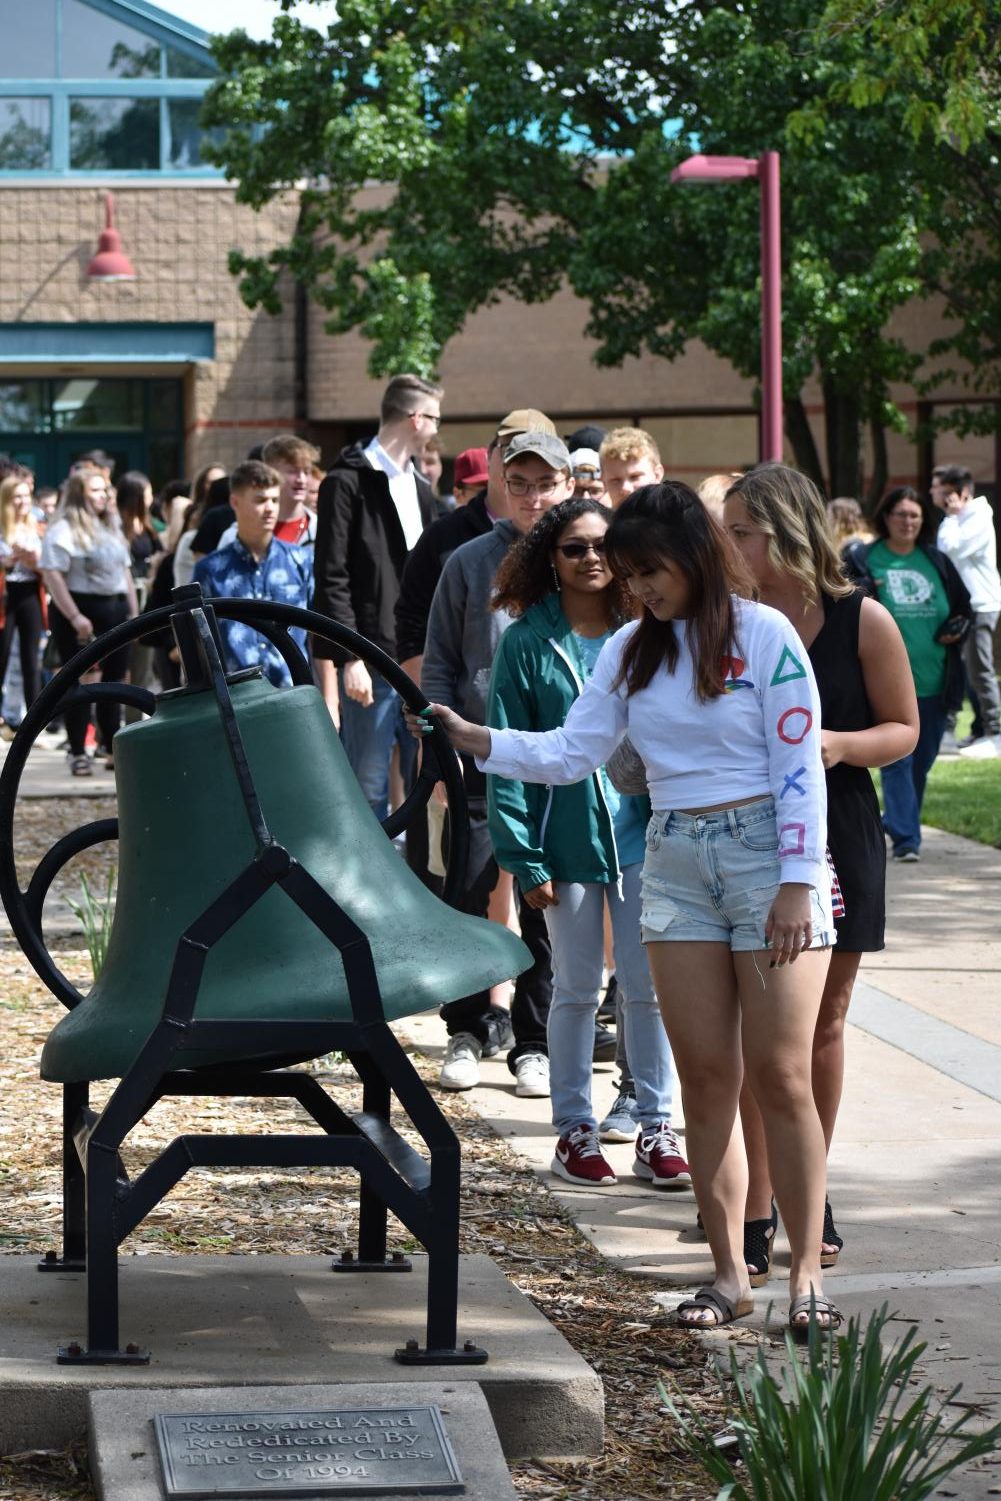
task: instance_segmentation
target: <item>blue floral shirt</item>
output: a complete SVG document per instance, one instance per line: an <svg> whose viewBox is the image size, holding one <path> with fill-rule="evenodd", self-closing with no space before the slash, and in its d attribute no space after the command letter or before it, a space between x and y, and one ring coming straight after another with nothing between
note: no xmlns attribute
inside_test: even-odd
<svg viewBox="0 0 1001 1501"><path fill-rule="evenodd" d="M307 608L312 592L312 549L273 540L259 564L239 538L198 561L193 576L206 597L269 600ZM290 673L276 648L250 625L239 621L219 619L219 625L231 671L259 665L268 680L278 687L291 686ZM306 632L292 627L290 634L300 648L306 651Z"/></svg>

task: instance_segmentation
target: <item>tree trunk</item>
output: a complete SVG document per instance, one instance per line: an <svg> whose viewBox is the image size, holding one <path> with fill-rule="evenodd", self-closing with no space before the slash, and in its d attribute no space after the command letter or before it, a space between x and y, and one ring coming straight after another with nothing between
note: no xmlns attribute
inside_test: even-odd
<svg viewBox="0 0 1001 1501"><path fill-rule="evenodd" d="M824 377L822 383L825 407L826 445L831 497L861 498L862 473L861 452L862 425L859 401L855 394L837 391L829 377Z"/></svg>
<svg viewBox="0 0 1001 1501"><path fill-rule="evenodd" d="M886 431L877 408L870 412L869 421L873 459L873 470L863 505L867 514L871 515L879 499L885 491L888 474L888 463Z"/></svg>
<svg viewBox="0 0 1001 1501"><path fill-rule="evenodd" d="M786 433L792 447L797 467L817 484L821 491L825 490L823 473L815 441L801 397L797 397L784 400L784 416Z"/></svg>

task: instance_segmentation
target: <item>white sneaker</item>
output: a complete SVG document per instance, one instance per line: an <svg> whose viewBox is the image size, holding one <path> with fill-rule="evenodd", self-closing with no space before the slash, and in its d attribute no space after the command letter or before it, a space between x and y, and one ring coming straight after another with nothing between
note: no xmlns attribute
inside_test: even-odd
<svg viewBox="0 0 1001 1501"><path fill-rule="evenodd" d="M965 747L960 748L958 753L962 758L979 759L993 759L1001 756L1001 735L981 737Z"/></svg>
<svg viewBox="0 0 1001 1501"><path fill-rule="evenodd" d="M514 1063L516 1082L515 1095L525 1098L544 1098L550 1096L550 1070L548 1057L540 1053L533 1052L520 1055Z"/></svg>
<svg viewBox="0 0 1001 1501"><path fill-rule="evenodd" d="M476 1037L466 1032L460 1032L449 1038L439 1077L439 1087L451 1090L467 1090L476 1086L480 1079L479 1064L482 1052L482 1045Z"/></svg>

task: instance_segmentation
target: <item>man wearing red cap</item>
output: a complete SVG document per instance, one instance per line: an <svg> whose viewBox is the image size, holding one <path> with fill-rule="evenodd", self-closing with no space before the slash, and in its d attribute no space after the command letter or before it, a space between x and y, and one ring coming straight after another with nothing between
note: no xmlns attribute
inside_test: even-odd
<svg viewBox="0 0 1001 1501"><path fill-rule="evenodd" d="M488 485L488 450L484 448L473 448L465 450L456 456L453 467L453 493L457 506L464 506L481 490Z"/></svg>

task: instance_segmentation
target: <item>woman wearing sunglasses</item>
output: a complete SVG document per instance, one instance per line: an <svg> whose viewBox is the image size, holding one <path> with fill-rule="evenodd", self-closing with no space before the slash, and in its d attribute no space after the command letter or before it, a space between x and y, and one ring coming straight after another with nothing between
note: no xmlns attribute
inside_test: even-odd
<svg viewBox="0 0 1001 1501"><path fill-rule="evenodd" d="M691 1178L671 1127L672 1061L640 937L640 878L650 806L647 796L620 796L600 768L571 785L551 786L488 777L488 823L498 865L514 874L527 904L544 913L552 948L553 984L547 1031L553 1122L558 1137L551 1170L568 1181L593 1187L613 1186L618 1181L600 1146L591 1096L594 1031L603 971L603 917L607 900L613 930L616 972L622 993L625 1046L635 1079L638 1128L633 1172L656 1187L688 1189ZM612 512L595 500L579 497L554 506L507 554L498 573L494 605L516 618L502 637L493 670L486 722L499 729L546 730L559 728L590 677L605 642L634 614L629 594L612 576L605 557L605 538Z"/></svg>

